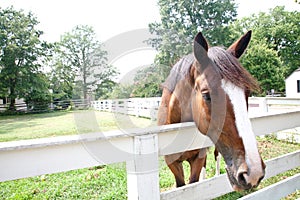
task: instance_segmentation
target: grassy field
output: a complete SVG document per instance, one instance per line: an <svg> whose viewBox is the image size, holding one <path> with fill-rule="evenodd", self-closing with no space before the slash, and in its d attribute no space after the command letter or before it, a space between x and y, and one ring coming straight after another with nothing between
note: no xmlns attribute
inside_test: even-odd
<svg viewBox="0 0 300 200"><path fill-rule="evenodd" d="M119 129L124 130L132 128L143 128L155 125L155 123L147 119L105 112L99 112L90 110L92 111L66 111L38 114L34 114L11 116L0 116L0 142L18 140L46 137L51 137L65 135L69 135L112 130Z"/></svg>
<svg viewBox="0 0 300 200"><path fill-rule="evenodd" d="M124 162L117 164L70 171L69 172L47 175L0 183L0 199L121 199L126 199L127 188L126 183L126 172ZM52 113L12 116L0 116L0 142L6 141L44 137L52 137L62 135L75 134L98 131L104 131L116 129L120 129L125 130L130 128L145 127L155 125L155 123L147 119L117 115L110 113L87 111L70 111L66 112L56 112ZM294 144L278 141L274 137L270 136L259 140L259 147L264 159L269 159L290 152L300 149L299 144ZM167 190L174 187L174 179L172 174L165 164L162 157L160 160L160 187L162 191ZM264 187L287 177L300 172L300 167L270 179L263 181L259 188ZM207 172L208 178L214 175L214 168L213 149L210 149L208 157ZM236 199L248 193L249 192L233 192L217 199ZM298 191L285 199L296 199L300 197L300 192ZM184 163L185 173L188 174L188 165ZM223 160L221 173L225 173Z"/></svg>

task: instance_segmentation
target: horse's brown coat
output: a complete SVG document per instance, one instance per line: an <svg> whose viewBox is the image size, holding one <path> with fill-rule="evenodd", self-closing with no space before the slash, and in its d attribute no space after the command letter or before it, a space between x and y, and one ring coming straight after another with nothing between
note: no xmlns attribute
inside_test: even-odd
<svg viewBox="0 0 300 200"><path fill-rule="evenodd" d="M202 34L200 33L195 37L194 50L194 54L195 58L189 55L181 59L172 69L169 76L164 84L162 99L158 115L158 125L170 124L183 122L194 121L200 132L209 136L215 144L217 149L223 156L227 165L227 169L228 177L235 189L248 189L256 186L262 178L264 174L264 164L262 164L261 174L250 174L250 166L246 162L244 145L242 140L235 125L235 114L231 103L221 86L221 80L229 81L238 87L243 88L245 92L246 102L250 91L259 89L257 83L245 69L241 67L237 59L242 55L248 44L252 33L248 32L233 44L226 51L218 47L210 48ZM206 163L206 149L197 149L180 153L165 156L165 160L175 177L177 187L185 185L182 163L185 160L189 162L191 169L189 184L199 180L199 175L202 168ZM255 181L248 183L245 176L253 176Z"/></svg>

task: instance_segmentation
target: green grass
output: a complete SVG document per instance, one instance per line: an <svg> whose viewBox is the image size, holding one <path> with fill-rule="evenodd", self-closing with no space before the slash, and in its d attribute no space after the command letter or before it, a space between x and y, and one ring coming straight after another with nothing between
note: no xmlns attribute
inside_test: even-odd
<svg viewBox="0 0 300 200"><path fill-rule="evenodd" d="M123 164L114 165L85 169L75 170L64 173L54 174L29 178L14 181L10 181L0 184L0 199L14 199L18 200L33 199L122 199L126 198L126 178L126 173Z"/></svg>
<svg viewBox="0 0 300 200"><path fill-rule="evenodd" d="M38 114L34 114L11 116L0 116L0 142L18 140L46 137L51 137L65 135L71 135L92 132L106 131L110 130L135 128L139 127L141 128L154 125L154 123L147 119L104 112L91 111L67 111Z"/></svg>
<svg viewBox="0 0 300 200"><path fill-rule="evenodd" d="M124 163L117 164L70 171L63 173L52 174L17 180L4 182L0 183L0 199L68 199L127 199L126 167ZM116 129L124 129L138 127L146 127L156 124L147 119L123 116L110 113L88 111L69 111L67 112L57 112L41 114L24 115L16 116L0 116L0 141L5 141L43 137L52 137L62 135L76 134L94 131L104 131ZM271 136L265 138L259 139L259 146L262 156L266 160L299 149L299 144L293 144L276 140ZM160 158L160 187L162 191L168 190L175 187L175 183L173 175L164 162L163 158ZM281 180L289 176L300 172L300 167L264 181L259 185L259 189ZM214 168L215 164L213 156L213 149L209 150L207 165L207 174L208 178L214 176ZM236 199L249 193L250 192L232 192L217 199ZM298 191L285 199L296 199L300 197L300 192ZM185 175L188 180L189 167L187 163L184 163ZM221 162L221 173L225 173L224 166L224 161Z"/></svg>
<svg viewBox="0 0 300 200"><path fill-rule="evenodd" d="M38 114L23 115L13 116L0 116L0 140L1 142L5 141L9 141L16 140L37 138L44 137L50 137L62 135L72 134L76 134L76 126L74 126L73 114L69 112L52 112L54 113Z"/></svg>

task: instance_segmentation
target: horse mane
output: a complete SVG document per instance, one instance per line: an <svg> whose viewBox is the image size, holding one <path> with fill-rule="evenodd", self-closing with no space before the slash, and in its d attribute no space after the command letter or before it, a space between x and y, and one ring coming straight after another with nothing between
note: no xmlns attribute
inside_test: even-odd
<svg viewBox="0 0 300 200"><path fill-rule="evenodd" d="M171 92L173 92L175 90L176 84L180 81L184 79L189 75L190 69L195 60L195 59L192 53L181 58L172 68L166 80L162 85L162 87L167 89Z"/></svg>
<svg viewBox="0 0 300 200"><path fill-rule="evenodd" d="M235 58L232 54L221 47L212 47L208 49L208 56L213 62L217 71L221 76L224 79L231 82L235 85L250 91L256 91L260 90L258 83L254 77L243 67L242 67L237 58Z"/></svg>
<svg viewBox="0 0 300 200"><path fill-rule="evenodd" d="M220 75L223 79L231 82L235 85L239 87L243 88L249 91L259 91L260 88L256 80L244 67L242 67L237 58L235 58L232 54L221 47L210 47L208 50L208 56L213 63L216 70ZM167 89L171 92L174 91L177 83L182 80L188 78L190 71L191 67L194 63L195 59L193 54L189 54L189 55L182 57L172 68L166 80L162 85L162 87Z"/></svg>

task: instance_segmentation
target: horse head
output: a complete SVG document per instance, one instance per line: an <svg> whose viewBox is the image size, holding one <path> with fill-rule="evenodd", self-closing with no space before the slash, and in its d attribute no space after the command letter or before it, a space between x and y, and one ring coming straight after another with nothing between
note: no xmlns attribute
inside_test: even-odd
<svg viewBox="0 0 300 200"><path fill-rule="evenodd" d="M248 98L250 91L258 89L257 81L242 67L238 60L247 47L251 37L251 31L249 31L233 44L226 50L220 47L210 47L201 32L195 37L194 44L194 53L195 61L192 66L190 74L190 78L193 86L192 105L193 118L197 127L201 133L206 134L214 143L219 152L222 154L226 163L226 170L233 189L238 190L249 189L257 186L263 178L265 173L265 165L261 158L248 114Z"/></svg>

